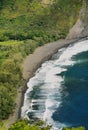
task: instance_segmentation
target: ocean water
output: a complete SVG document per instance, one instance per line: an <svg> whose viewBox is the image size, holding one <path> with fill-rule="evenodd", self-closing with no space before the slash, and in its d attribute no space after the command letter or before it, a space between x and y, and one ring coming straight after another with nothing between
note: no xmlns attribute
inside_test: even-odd
<svg viewBox="0 0 88 130"><path fill-rule="evenodd" d="M65 48L60 49L57 53L53 55L51 60L44 62L41 66L36 72L34 77L31 78L27 84L28 88L25 94L24 102L21 115L24 119L25 117L30 118L39 118L43 120L49 124L52 124L54 130L58 130L60 128L64 127L81 126L85 126L88 130L88 39L86 39L76 43Z"/></svg>

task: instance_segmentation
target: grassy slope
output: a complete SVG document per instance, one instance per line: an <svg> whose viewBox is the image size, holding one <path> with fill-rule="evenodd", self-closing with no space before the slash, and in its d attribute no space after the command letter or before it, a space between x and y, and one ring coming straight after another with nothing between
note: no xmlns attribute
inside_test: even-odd
<svg viewBox="0 0 88 130"><path fill-rule="evenodd" d="M48 2L49 4L49 1L44 1L40 0L36 1L37 0L8 0L10 1L4 0L2 3L3 6L2 7L0 13L1 16L0 17L1 18L0 23L0 31L1 37L0 35L0 40L16 39L24 40L25 39L30 39L30 38L34 39L34 36L39 37L43 37L48 36L48 41L52 40L52 39L56 40L60 38L65 38L65 37L68 32L69 28L71 28L76 21L76 20L78 16L81 4L82 3L81 0L76 1L72 0L66 0L63 2L60 0L53 0L56 1L56 2L49 5L45 4ZM50 36L51 38L51 39L49 38Z"/></svg>
<svg viewBox="0 0 88 130"><path fill-rule="evenodd" d="M75 23L78 17L80 8L82 4L82 0L64 0L64 2L61 0L54 0L54 3L49 0L8 0L10 1L5 0L1 0L0 3L0 53L0 86L3 86L8 88L9 93L12 93L16 94L16 89L21 85L22 79L22 72L21 65L23 60L25 56L33 52L35 48L48 42L54 41L61 38L65 38L69 30ZM12 86L15 90L10 90L8 86ZM9 81L8 77L11 77Z"/></svg>

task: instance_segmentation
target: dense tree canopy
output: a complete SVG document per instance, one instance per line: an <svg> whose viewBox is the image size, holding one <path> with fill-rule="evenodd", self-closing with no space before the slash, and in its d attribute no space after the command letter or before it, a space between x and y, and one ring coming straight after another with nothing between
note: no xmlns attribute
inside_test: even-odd
<svg viewBox="0 0 88 130"><path fill-rule="evenodd" d="M8 118L9 114L11 114L13 110L15 104L14 103L14 91L16 91L12 89L12 86L10 86L7 88L4 86L0 86L0 119L4 119ZM8 83L8 85L9 85L9 84Z"/></svg>

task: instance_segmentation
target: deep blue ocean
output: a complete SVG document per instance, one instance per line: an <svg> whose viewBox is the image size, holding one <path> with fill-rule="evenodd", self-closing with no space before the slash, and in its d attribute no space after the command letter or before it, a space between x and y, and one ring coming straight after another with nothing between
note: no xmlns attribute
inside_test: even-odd
<svg viewBox="0 0 88 130"><path fill-rule="evenodd" d="M53 118L55 121L59 121L68 125L77 126L85 126L88 130L88 51L87 51L85 52L84 52L72 57L72 59L76 61L76 63L72 66L68 67L67 71L62 73L61 75L64 76L64 80L62 84L63 86L61 97L62 102L55 112L53 114ZM67 96L64 95L67 93Z"/></svg>
<svg viewBox="0 0 88 130"><path fill-rule="evenodd" d="M88 40L86 39L73 44L65 48L60 49L56 54L52 56L52 59L43 63L41 67L37 70L34 77L29 80L28 84L28 88L25 94L24 104L22 108L22 117L34 118L35 117L40 118L47 122L48 124L52 124L54 130L67 126L67 127L80 126L85 126L87 130L88 130Z"/></svg>

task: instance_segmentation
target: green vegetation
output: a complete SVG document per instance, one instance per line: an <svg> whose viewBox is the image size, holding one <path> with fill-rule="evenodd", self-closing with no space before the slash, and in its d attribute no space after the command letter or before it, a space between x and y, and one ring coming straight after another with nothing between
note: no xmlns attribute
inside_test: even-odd
<svg viewBox="0 0 88 130"><path fill-rule="evenodd" d="M29 122L26 120L21 120L17 122L10 127L9 130L50 130L51 126L45 125L43 121L38 121L38 119L35 123L33 122L34 123Z"/></svg>
<svg viewBox="0 0 88 130"><path fill-rule="evenodd" d="M9 130L51 130L49 129L53 126L46 125L44 122L37 119L37 121L33 121L33 122L26 120L20 120L18 121L9 128ZM70 128L64 128L61 130L85 130L85 128L83 127L74 127Z"/></svg>
<svg viewBox="0 0 88 130"><path fill-rule="evenodd" d="M1 0L0 3L0 120L7 119L11 113L13 113L15 106L15 100L17 93L17 89L21 86L23 85L22 70L22 63L24 58L29 54L33 53L36 47L43 45L48 42L50 42L63 38L65 38L69 30L75 23L78 17L80 9L82 5L82 0L64 0L64 2L61 0L55 0L50 4L43 4L42 0Z"/></svg>
<svg viewBox="0 0 88 130"><path fill-rule="evenodd" d="M21 0L23 1L17 0L12 0L6 1L8 0L2 0L4 1L0 1L1 8L0 11L0 41L15 40L23 40L30 39L34 40L35 38L36 37L41 38L43 41L48 42L56 40L61 38L65 38L69 30L69 28L71 28L76 21L78 17L80 8L82 5L82 0L65 0L63 3L62 0L54 0L54 2L52 4L48 5L44 5L42 2L42 0Z"/></svg>
<svg viewBox="0 0 88 130"><path fill-rule="evenodd" d="M0 59L1 57L0 62L0 120L5 119L7 119L12 112L13 112L13 108L15 107L15 99L17 91L17 90L21 85L22 87L23 82L22 73L22 69L21 65L24 57L28 54L33 52L34 50L38 45L38 43L32 40L29 40L25 42L15 41L10 41L4 42L4 43L0 45ZM10 43L11 42L13 43Z"/></svg>
<svg viewBox="0 0 88 130"><path fill-rule="evenodd" d="M85 130L85 128L83 127L75 127L77 128L73 127L71 128L64 128L61 130Z"/></svg>

